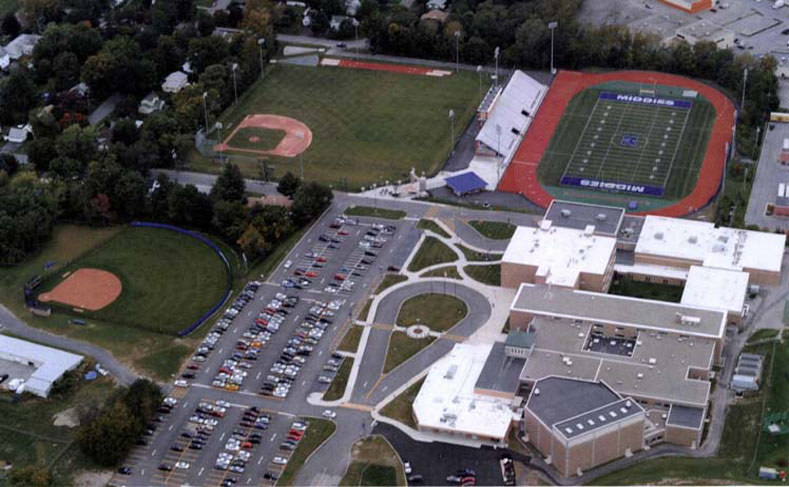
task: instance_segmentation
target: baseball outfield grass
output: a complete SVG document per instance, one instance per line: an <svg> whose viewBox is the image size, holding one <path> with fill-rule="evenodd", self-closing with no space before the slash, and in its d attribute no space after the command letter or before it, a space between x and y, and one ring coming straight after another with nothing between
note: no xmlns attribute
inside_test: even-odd
<svg viewBox="0 0 789 487"><path fill-rule="evenodd" d="M459 135L472 119L481 96L477 73L463 72L442 78L399 74L334 67L308 67L279 64L273 67L262 80L255 83L239 100L239 104L230 108L220 117L224 131L231 130L248 114L273 114L291 117L304 122L313 132L313 143L303 154L305 178L340 187L356 188L386 181L407 180L411 168L431 174L436 172L448 154L451 136L449 113L453 109L455 134ZM299 158L270 157L266 162L274 167L276 176L299 169ZM236 162L248 173L257 175L258 161L249 157L239 157Z"/></svg>

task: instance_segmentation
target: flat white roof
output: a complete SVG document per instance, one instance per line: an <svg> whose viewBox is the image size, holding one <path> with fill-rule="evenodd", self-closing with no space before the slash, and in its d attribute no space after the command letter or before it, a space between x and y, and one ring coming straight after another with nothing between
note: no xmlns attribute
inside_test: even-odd
<svg viewBox="0 0 789 487"><path fill-rule="evenodd" d="M490 109L487 120L475 139L502 155L507 156L517 148L519 141L531 123L541 102L547 91L547 87L521 71L516 69L507 85L500 93Z"/></svg>
<svg viewBox="0 0 789 487"><path fill-rule="evenodd" d="M668 258L680 259L708 267L735 270L756 270L780 272L786 238L785 234L778 234L720 227L716 229L713 223L648 215L646 218L635 249L636 254L644 254Z"/></svg>
<svg viewBox="0 0 789 487"><path fill-rule="evenodd" d="M538 267L537 275L546 275L546 283L566 287L573 287L582 272L603 275L615 251L616 238L594 235L594 227L589 226L585 229L578 229L554 226L550 220L543 220L539 228L518 226L503 257L503 262Z"/></svg>
<svg viewBox="0 0 789 487"><path fill-rule="evenodd" d="M744 272L697 266L691 266L689 270L681 301L682 304L720 309L736 313L741 313L743 309L748 286L749 274Z"/></svg>
<svg viewBox="0 0 789 487"><path fill-rule="evenodd" d="M82 361L83 356L4 335L0 335L0 356L18 361L32 362L37 369L30 377L27 384L51 384L61 377L65 372L74 368Z"/></svg>
<svg viewBox="0 0 789 487"><path fill-rule="evenodd" d="M489 344L472 345L468 344L456 344L450 352L432 366L413 404L413 411L419 426L460 433L467 433L494 438L504 438L515 415L509 407L510 401L504 398L474 393L475 385L493 345Z"/></svg>

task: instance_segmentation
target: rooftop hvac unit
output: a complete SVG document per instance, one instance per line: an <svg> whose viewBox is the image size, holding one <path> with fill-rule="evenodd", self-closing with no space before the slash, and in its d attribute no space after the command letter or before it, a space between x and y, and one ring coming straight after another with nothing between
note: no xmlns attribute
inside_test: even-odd
<svg viewBox="0 0 789 487"><path fill-rule="evenodd" d="M644 376L643 373L638 373L637 375L637 379L642 380Z"/></svg>
<svg viewBox="0 0 789 487"><path fill-rule="evenodd" d="M684 315L682 315L681 320L681 324L689 326L695 326L699 325L701 321L700 317Z"/></svg>
<svg viewBox="0 0 789 487"><path fill-rule="evenodd" d="M698 241L698 237L694 235L692 235L688 238L688 242L691 244L696 244Z"/></svg>
<svg viewBox="0 0 789 487"><path fill-rule="evenodd" d="M535 388L533 392L533 393L535 396L539 396L540 395L540 391L539 388Z"/></svg>
<svg viewBox="0 0 789 487"><path fill-rule="evenodd" d="M458 369L458 365L454 364L449 367L444 377L444 379L453 379Z"/></svg>
<svg viewBox="0 0 789 487"><path fill-rule="evenodd" d="M626 408L630 408L632 405L632 404L630 400L626 400L625 405Z"/></svg>
<svg viewBox="0 0 789 487"><path fill-rule="evenodd" d="M662 240L664 236L663 232L657 232L654 234L654 238L657 240Z"/></svg>
<svg viewBox="0 0 789 487"><path fill-rule="evenodd" d="M650 365L655 365L656 363L656 358L650 358L649 357L648 362Z"/></svg>
<svg viewBox="0 0 789 487"><path fill-rule="evenodd" d="M570 217L572 213L571 210L567 209L562 209L560 213L562 217Z"/></svg>
<svg viewBox="0 0 789 487"><path fill-rule="evenodd" d="M595 216L595 220L598 221L603 222L607 220L607 215L603 213L599 213Z"/></svg>

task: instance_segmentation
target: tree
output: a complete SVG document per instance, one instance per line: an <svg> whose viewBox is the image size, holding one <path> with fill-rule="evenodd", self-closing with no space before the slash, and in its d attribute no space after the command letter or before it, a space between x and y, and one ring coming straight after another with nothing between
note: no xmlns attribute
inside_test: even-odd
<svg viewBox="0 0 789 487"><path fill-rule="evenodd" d="M8 176L13 176L18 168L18 162L16 158L13 154L9 153L2 153L0 156L0 171L4 171Z"/></svg>
<svg viewBox="0 0 789 487"><path fill-rule="evenodd" d="M23 487L44 487L50 485L51 481L51 477L50 473L46 468L33 465L28 465L23 467L16 467L11 470L8 476L11 485Z"/></svg>
<svg viewBox="0 0 789 487"><path fill-rule="evenodd" d="M125 118L116 122L112 128L111 139L114 142L119 142L128 146L136 142L141 137L134 121L129 118Z"/></svg>
<svg viewBox="0 0 789 487"><path fill-rule="evenodd" d="M96 130L92 127L83 128L77 125L72 125L64 130L56 140L55 145L56 152L58 156L76 160L86 165L87 163L95 158L97 150L96 139Z"/></svg>
<svg viewBox="0 0 789 487"><path fill-rule="evenodd" d="M238 166L234 164L227 164L215 182L210 193L212 199L216 201L238 202L242 203L246 201L245 191L246 189L243 176Z"/></svg>
<svg viewBox="0 0 789 487"><path fill-rule="evenodd" d="M117 182L114 190L115 196L115 200L114 204L120 218L129 220L141 215L145 206L146 188L145 180L135 171L125 171Z"/></svg>
<svg viewBox="0 0 789 487"><path fill-rule="evenodd" d="M200 11L198 15L198 21L197 28L200 35L204 37L209 36L213 32L216 27L216 24L213 16L204 11Z"/></svg>
<svg viewBox="0 0 789 487"><path fill-rule="evenodd" d="M21 27L16 17L15 13L11 12L4 16L0 28L3 34L11 38L17 37L20 33Z"/></svg>
<svg viewBox="0 0 789 487"><path fill-rule="evenodd" d="M242 251L251 258L264 258L268 250L268 246L264 238L254 224L249 223L243 233L239 238L237 242Z"/></svg>
<svg viewBox="0 0 789 487"><path fill-rule="evenodd" d="M20 8L21 12L29 22L37 27L40 25L46 25L48 21L56 19L60 13L60 0L20 0Z"/></svg>
<svg viewBox="0 0 789 487"><path fill-rule="evenodd" d="M318 183L311 182L301 185L293 196L293 204L291 208L294 220L300 224L305 224L320 215L331 203L333 199L333 194L330 188Z"/></svg>
<svg viewBox="0 0 789 487"><path fill-rule="evenodd" d="M227 86L227 70L223 64L213 64L206 68L199 78L199 83L203 86L205 90L217 94L219 98L219 104L223 106L227 105L230 99L230 91Z"/></svg>
<svg viewBox="0 0 789 487"><path fill-rule="evenodd" d="M269 5L271 3L266 0L247 0L245 6L243 13L242 27L249 30L258 38L263 37L267 38L267 43L273 41L274 33Z"/></svg>
<svg viewBox="0 0 789 487"><path fill-rule="evenodd" d="M135 427L135 418L133 418L127 405L122 400L116 400L106 407L96 419L80 426L77 431L77 441L81 451L99 464L106 467L113 467L126 457L139 433L139 429Z"/></svg>
<svg viewBox="0 0 789 487"><path fill-rule="evenodd" d="M219 200L214 205L213 225L228 242L236 242L244 231L247 224L247 216L245 208L243 204L237 201L233 202Z"/></svg>
<svg viewBox="0 0 789 487"><path fill-rule="evenodd" d="M289 171L281 178L277 187L278 192L288 197L292 197L296 192L301 184L301 180L296 176Z"/></svg>
<svg viewBox="0 0 789 487"><path fill-rule="evenodd" d="M0 117L4 123L13 124L21 122L25 120L29 109L35 101L36 88L31 75L27 69L23 68L19 68L11 71L11 73L0 81Z"/></svg>
<svg viewBox="0 0 789 487"><path fill-rule="evenodd" d="M213 205L211 200L207 195L200 193L194 185L189 184L185 186L174 185L171 189L168 196L168 214L169 220L175 223L181 224L198 228L206 229L210 227L213 216Z"/></svg>
<svg viewBox="0 0 789 487"><path fill-rule="evenodd" d="M322 11L314 11L314 10L310 12L310 28L311 32L315 35L322 35L328 30L330 23L328 16Z"/></svg>

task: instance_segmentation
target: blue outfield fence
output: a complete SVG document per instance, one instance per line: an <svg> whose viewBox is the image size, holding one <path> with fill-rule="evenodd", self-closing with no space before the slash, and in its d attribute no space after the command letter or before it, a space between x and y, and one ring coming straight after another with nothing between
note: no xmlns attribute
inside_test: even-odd
<svg viewBox="0 0 789 487"><path fill-rule="evenodd" d="M203 235L196 232L172 225L152 222L142 222L136 221L131 223L131 227L141 227L161 229L172 231L197 239L208 246L215 251L225 264L228 276L228 280L224 296L207 312L190 326L185 329L178 332L178 337L183 337L194 331L219 309L232 293L231 285L232 277L232 270L228 259L219 247L212 241Z"/></svg>

